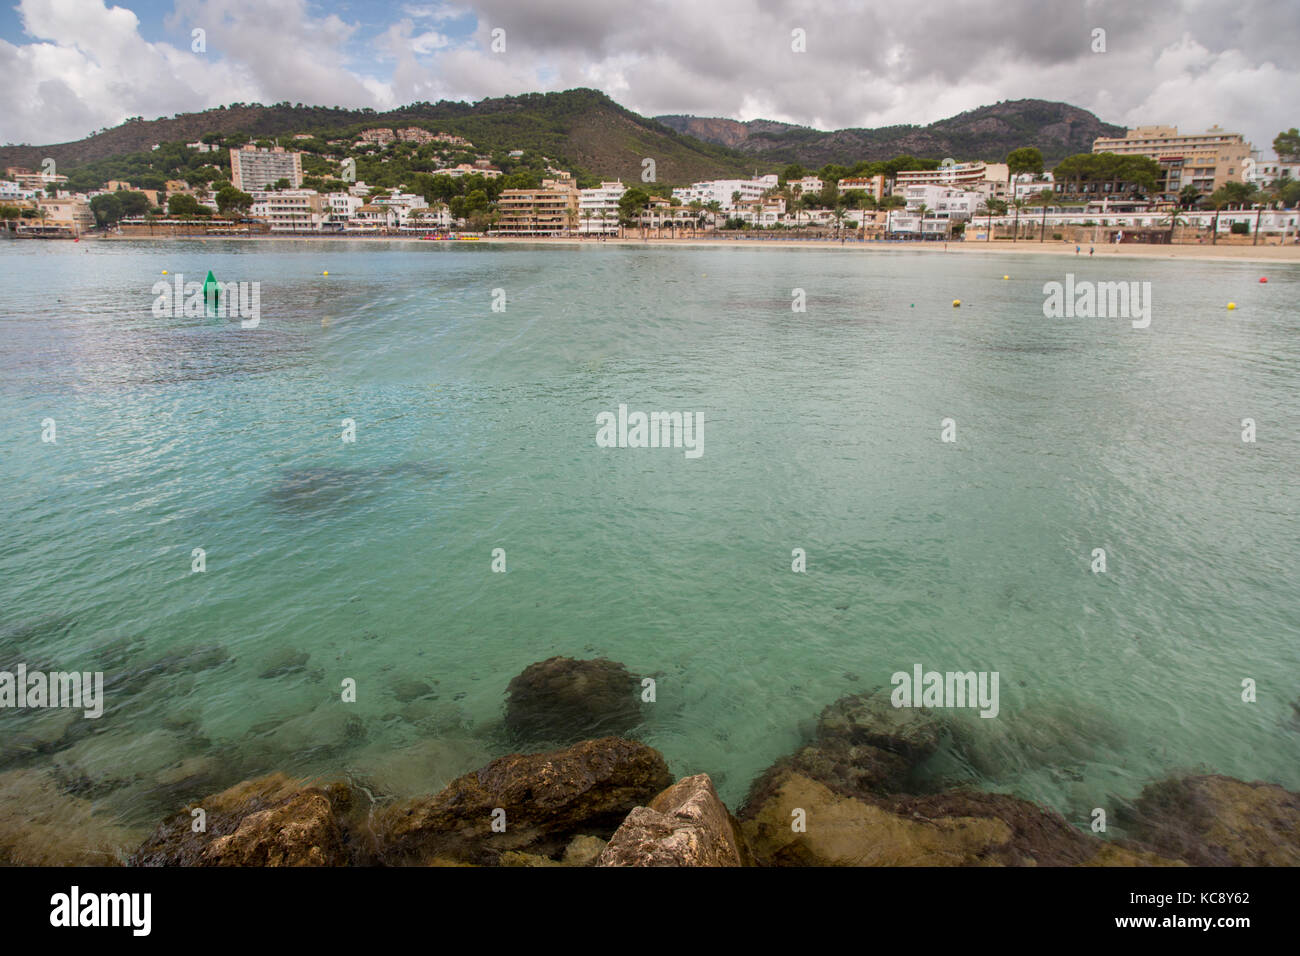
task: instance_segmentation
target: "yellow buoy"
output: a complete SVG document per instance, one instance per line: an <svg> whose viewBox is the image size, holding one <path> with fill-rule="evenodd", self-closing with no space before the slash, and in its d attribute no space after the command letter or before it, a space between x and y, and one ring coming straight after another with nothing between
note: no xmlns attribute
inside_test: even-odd
<svg viewBox="0 0 1300 956"><path fill-rule="evenodd" d="M162 275L167 275L168 273L168 271L166 270L162 270Z"/></svg>
<svg viewBox="0 0 1300 956"><path fill-rule="evenodd" d="M1235 310L1236 306L1234 302L1229 302L1227 305L1227 309L1230 310Z"/></svg>
<svg viewBox="0 0 1300 956"><path fill-rule="evenodd" d="M1004 275L1003 278L1003 280L1007 280L1009 279L1009 275Z"/></svg>
<svg viewBox="0 0 1300 956"><path fill-rule="evenodd" d="M952 303L953 307L960 307L962 301L958 299L954 299Z"/></svg>
<svg viewBox="0 0 1300 956"><path fill-rule="evenodd" d="M327 270L322 273L323 276L328 276L329 274L329 272Z"/></svg>

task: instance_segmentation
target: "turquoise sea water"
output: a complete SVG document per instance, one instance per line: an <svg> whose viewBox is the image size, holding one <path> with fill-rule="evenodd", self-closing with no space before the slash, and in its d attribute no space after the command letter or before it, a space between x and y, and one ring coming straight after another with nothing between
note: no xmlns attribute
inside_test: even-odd
<svg viewBox="0 0 1300 956"><path fill-rule="evenodd" d="M1300 787L1300 591L1296 570L1300 473L1300 268L1295 265L926 253L904 250L234 242L0 242L0 658L106 673L109 712L87 738L38 760L106 811L135 823L261 770L357 775L394 791L427 791L509 749L499 729L506 683L530 663L554 655L611 657L658 683L638 736L663 751L676 775L709 771L733 808L759 771L797 746L824 705L913 669L999 671L1001 715L973 724L979 758L940 757L935 772L1043 801L1081 824L1166 772L1202 769ZM217 318L155 318L151 288L163 272L261 282L261 327L249 331ZM1044 319L1042 285L1072 271L1079 280L1151 282L1152 327L1135 331L1125 319ZM619 407L703 413L705 451L597 448L596 414ZM338 702L343 678L357 680L357 704ZM807 574L791 573L791 549L807 550ZM492 549L505 549L508 573L491 573ZM1107 550L1107 573L1090 572L1095 547ZM1241 702L1243 679L1258 682L1258 702ZM943 418L956 421L956 443L939 441ZM206 549L206 572L191 573L192 549ZM807 312L791 312L792 289L806 290ZM1240 440L1245 417L1257 421L1258 442ZM43 419L56 420L57 443L41 442ZM341 442L344 418L356 421L356 443ZM29 716L7 711L0 719L21 730ZM493 289L505 290L506 311L492 312Z"/></svg>

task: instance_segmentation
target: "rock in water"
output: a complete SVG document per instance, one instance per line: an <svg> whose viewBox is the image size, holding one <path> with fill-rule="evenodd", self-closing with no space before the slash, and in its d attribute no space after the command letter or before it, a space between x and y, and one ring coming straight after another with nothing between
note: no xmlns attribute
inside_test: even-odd
<svg viewBox="0 0 1300 956"><path fill-rule="evenodd" d="M624 735L641 722L636 680L621 663L605 659L579 660L562 657L554 657L529 666L508 684L505 722L508 730L520 739L565 744L604 735Z"/></svg>
<svg viewBox="0 0 1300 956"><path fill-rule="evenodd" d="M1146 786L1131 809L1121 813L1120 820L1131 828L1135 837L1161 853L1200 866L1300 866L1300 794L1263 782L1248 783L1218 774L1160 781Z"/></svg>
<svg viewBox="0 0 1300 956"><path fill-rule="evenodd" d="M752 865L752 860L739 825L719 798L708 775L700 774L685 778L655 797L648 807L637 807L628 815L596 862L596 866L725 867Z"/></svg>
<svg viewBox="0 0 1300 956"><path fill-rule="evenodd" d="M353 792L343 783L324 787L304 786L279 773L244 782L200 801L162 822L131 858L132 866L341 866L350 862L346 846L346 818L353 808ZM191 809L203 808L207 832L193 833Z"/></svg>
<svg viewBox="0 0 1300 956"><path fill-rule="evenodd" d="M920 797L908 795L848 797L797 773L787 771L768 779L767 789L742 811L743 832L760 866L950 866L1175 865L1173 861L1098 839L1073 828L1059 815L1012 795L957 790Z"/></svg>
<svg viewBox="0 0 1300 956"><path fill-rule="evenodd" d="M925 708L894 708L888 692L878 690L870 693L843 697L827 707L819 717L818 738L823 741L840 740L853 745L866 745L898 755L913 764L925 759L937 749L943 734L943 724L933 710Z"/></svg>
<svg viewBox="0 0 1300 956"><path fill-rule="evenodd" d="M214 839L203 851L201 861L203 865L232 866L334 866L347 864L347 855L343 845L343 837L330 800L324 792L304 790L272 808L248 815L240 823L234 833Z"/></svg>
<svg viewBox="0 0 1300 956"><path fill-rule="evenodd" d="M870 693L846 696L827 706L820 714L814 742L773 764L753 784L747 804L753 802L755 794L766 790L772 779L789 771L819 782L840 794L851 797L907 791L912 771L939 747L944 731L944 725L932 709L893 708L888 692L878 690Z"/></svg>
<svg viewBox="0 0 1300 956"><path fill-rule="evenodd" d="M550 857L559 855L575 835L610 835L630 811L673 783L663 756L647 745L612 737L582 742L564 750L538 754L512 754L493 761L481 769L461 776L436 795L398 803L376 813L375 827L381 861L390 864L425 864L437 858L484 864L497 863L504 852L517 850Z"/></svg>

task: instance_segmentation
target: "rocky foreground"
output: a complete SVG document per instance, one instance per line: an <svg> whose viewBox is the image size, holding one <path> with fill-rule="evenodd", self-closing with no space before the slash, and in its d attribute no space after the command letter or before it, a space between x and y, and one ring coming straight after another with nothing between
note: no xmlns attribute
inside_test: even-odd
<svg viewBox="0 0 1300 956"><path fill-rule="evenodd" d="M844 697L824 709L810 742L761 773L735 815L722 803L707 773L675 780L660 752L623 735L634 731L639 719L632 676L617 662L555 658L531 666L509 684L505 723L517 740L544 739L569 744L539 753L511 753L459 777L434 794L398 801L357 782L303 782L278 773L246 781L188 804L157 825L126 863L150 866L1050 866L1300 865L1300 795L1271 784L1208 774L1152 782L1120 816L1127 840L1106 839L1072 825L1057 813L1012 795L967 789L926 790L917 771L943 744L970 732L939 711L894 708L882 691ZM0 807L0 859L34 863L6 844L4 813L40 814L38 793L26 807ZM24 819L26 833L39 832L40 820Z"/></svg>

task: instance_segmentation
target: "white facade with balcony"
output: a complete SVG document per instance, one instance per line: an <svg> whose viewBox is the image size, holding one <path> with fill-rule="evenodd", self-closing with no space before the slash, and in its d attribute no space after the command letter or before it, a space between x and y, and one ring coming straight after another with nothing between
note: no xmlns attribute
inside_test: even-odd
<svg viewBox="0 0 1300 956"><path fill-rule="evenodd" d="M626 191L626 187L619 181L602 183L598 188L579 190L578 229L580 235L617 235L619 231L619 200Z"/></svg>

